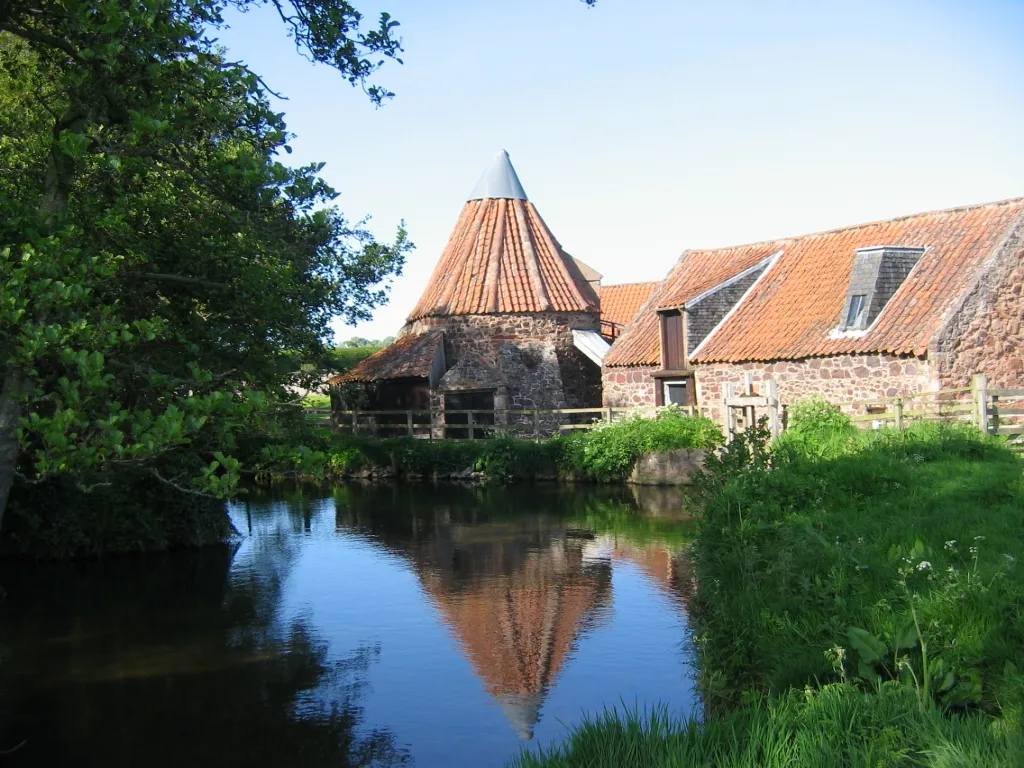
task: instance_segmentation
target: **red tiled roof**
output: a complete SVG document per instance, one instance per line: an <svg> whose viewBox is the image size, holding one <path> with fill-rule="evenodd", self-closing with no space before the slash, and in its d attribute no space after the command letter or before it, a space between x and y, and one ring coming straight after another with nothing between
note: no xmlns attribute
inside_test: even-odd
<svg viewBox="0 0 1024 768"><path fill-rule="evenodd" d="M573 260L563 251L531 202L522 199L484 198L467 202L425 290L408 319L412 321L423 317L470 314L560 311L596 312L599 304L597 297Z"/></svg>
<svg viewBox="0 0 1024 768"><path fill-rule="evenodd" d="M736 248L685 253L649 303L649 311L628 327L609 353L605 365L650 365L659 363L659 332L654 308L679 305L779 250L781 256L692 359L697 362L791 359L839 354L877 352L924 355L950 307L969 289L979 267L1002 242L1011 228L1024 220L1024 198L1001 202L927 213ZM856 249L881 245L928 247L915 268L888 303L873 327L862 336L830 339L830 334L840 323Z"/></svg>
<svg viewBox="0 0 1024 768"><path fill-rule="evenodd" d="M619 325L625 325L634 317L639 309L650 297L652 293L659 284L655 282L643 282L601 286L599 292L601 315L601 320Z"/></svg>
<svg viewBox="0 0 1024 768"><path fill-rule="evenodd" d="M388 346L363 360L351 370L328 380L330 386L351 382L364 382L389 379L429 377L432 362L442 339L442 333L438 331L404 335Z"/></svg>
<svg viewBox="0 0 1024 768"><path fill-rule="evenodd" d="M658 307L679 306L770 256L778 250L774 242L717 251L688 251L681 256L675 267L651 295L642 313L637 315L626 327L620 337L615 341L604 362L605 366L659 365L660 361L660 331L656 311Z"/></svg>

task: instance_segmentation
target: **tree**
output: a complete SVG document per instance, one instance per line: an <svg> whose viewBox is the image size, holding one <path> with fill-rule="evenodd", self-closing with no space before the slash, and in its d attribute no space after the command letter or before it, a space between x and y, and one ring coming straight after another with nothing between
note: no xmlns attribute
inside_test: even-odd
<svg viewBox="0 0 1024 768"><path fill-rule="evenodd" d="M319 177L320 164L291 169L276 158L290 151L284 117L270 108L268 87L244 63L229 61L208 34L223 24L222 9L272 6L306 57L331 65L379 106L391 93L368 81L384 59L401 60L395 20L382 13L377 28L361 31L362 16L346 1L160 0L144 4L101 0L37 0L0 3L0 141L6 167L0 184L0 350L4 364L0 394L0 522L15 475L34 484L58 474L74 474L86 490L115 466L134 467L186 492L231 493L239 464L229 456L235 434L249 422L271 416L270 406L296 376L293 354L323 355L331 317L362 321L387 297L380 281L399 271L410 244L401 228L393 243L381 243L329 205L336 193Z"/></svg>

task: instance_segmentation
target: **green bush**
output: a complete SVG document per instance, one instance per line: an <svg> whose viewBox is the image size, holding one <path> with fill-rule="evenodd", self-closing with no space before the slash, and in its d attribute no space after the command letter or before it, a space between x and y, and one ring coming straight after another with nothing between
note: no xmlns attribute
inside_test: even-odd
<svg viewBox="0 0 1024 768"><path fill-rule="evenodd" d="M717 425L709 419L698 416L688 416L670 407L659 410L655 418L645 418L638 415L607 425L601 425L589 431L579 431L562 439L561 464L563 469L589 479L605 482L622 481L628 476L637 459L648 453L678 449L710 449L722 443L722 434Z"/></svg>

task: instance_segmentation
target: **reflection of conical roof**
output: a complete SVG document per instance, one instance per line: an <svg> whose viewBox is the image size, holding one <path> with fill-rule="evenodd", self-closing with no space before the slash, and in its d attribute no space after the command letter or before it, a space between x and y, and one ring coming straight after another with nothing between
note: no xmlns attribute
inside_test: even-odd
<svg viewBox="0 0 1024 768"><path fill-rule="evenodd" d="M471 314L562 311L577 312L597 312L599 299L572 258L565 253L525 194L506 153L500 152L490 169L483 176L467 202L425 290L409 317L410 322L423 317Z"/></svg>
<svg viewBox="0 0 1024 768"><path fill-rule="evenodd" d="M539 719L539 714L543 699L542 693L530 694L499 695L498 699L506 716L522 740L532 740L534 733L534 727Z"/></svg>
<svg viewBox="0 0 1024 768"><path fill-rule="evenodd" d="M481 574L467 583L463 574L456 589L450 579L438 572L421 573L425 588L433 598L489 692L501 705L513 726L523 739L531 739L544 697L564 664L573 652L578 633L607 598L610 580L607 568L583 567L582 553L563 540L555 540L545 549L530 552L518 570L512 573Z"/></svg>

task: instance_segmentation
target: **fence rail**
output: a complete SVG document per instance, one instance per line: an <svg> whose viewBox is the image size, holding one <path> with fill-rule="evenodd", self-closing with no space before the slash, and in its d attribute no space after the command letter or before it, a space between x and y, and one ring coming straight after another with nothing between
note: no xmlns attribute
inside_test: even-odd
<svg viewBox="0 0 1024 768"><path fill-rule="evenodd" d="M538 409L448 409L352 410L304 409L311 423L329 424L339 431L377 436L396 436L401 435L429 439L490 439L500 434L537 439L548 434L593 428L601 423L610 423L637 413L654 413L654 407L596 407L590 408ZM697 409L689 407L683 409L692 415Z"/></svg>

